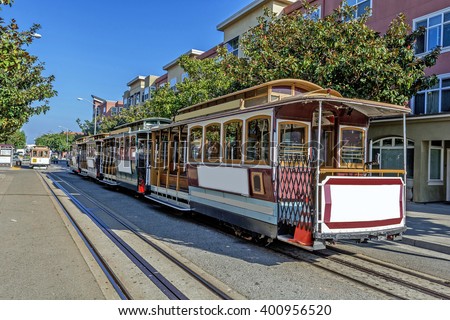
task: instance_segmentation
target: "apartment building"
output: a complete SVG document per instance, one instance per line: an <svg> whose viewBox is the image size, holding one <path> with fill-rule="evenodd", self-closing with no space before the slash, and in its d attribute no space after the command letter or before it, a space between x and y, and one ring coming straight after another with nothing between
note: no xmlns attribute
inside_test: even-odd
<svg viewBox="0 0 450 320"><path fill-rule="evenodd" d="M156 89L155 82L159 77L154 75L142 76L139 75L127 83L128 89L124 92L123 97L123 107L128 108L132 106L143 104L147 100L151 99L153 93Z"/></svg>
<svg viewBox="0 0 450 320"><path fill-rule="evenodd" d="M120 101L116 101L106 100L97 96L93 95L91 95L91 96L93 100L93 121L97 121L97 125L102 117L109 117L113 116L117 114L122 110L123 106L122 102Z"/></svg>
<svg viewBox="0 0 450 320"><path fill-rule="evenodd" d="M414 0L407 1L353 0L348 3L353 3L361 8L370 7L372 14L368 22L370 26L381 33L385 32L390 22L401 12L405 14L408 22L414 30L422 26L426 28L426 32L416 44L416 55L421 56L438 46L442 47L442 52L435 66L426 71L428 75L435 74L440 78L438 84L432 88L418 93L410 102L412 113L407 119L407 145L408 197L416 202L450 201L450 50L450 0L430 0L426 1ZM401 121L397 119L374 121L369 130L368 140L372 147L372 160L379 162L381 167L403 162L402 149L402 139L397 138L402 136ZM324 6L324 15L338 5L339 1L335 0L326 1L318 1Z"/></svg>

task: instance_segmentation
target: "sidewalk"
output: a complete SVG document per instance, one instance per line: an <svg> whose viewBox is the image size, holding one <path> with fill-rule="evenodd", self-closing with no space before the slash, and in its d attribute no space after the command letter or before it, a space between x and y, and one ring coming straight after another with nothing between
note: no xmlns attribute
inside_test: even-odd
<svg viewBox="0 0 450 320"><path fill-rule="evenodd" d="M0 255L0 299L28 300L55 299L106 299L92 272L62 219L61 213L52 201L49 192L44 186L40 178L33 169L0 169Z"/></svg>
<svg viewBox="0 0 450 320"><path fill-rule="evenodd" d="M431 203L423 204L421 203L407 202L407 223L408 230L404 233L402 242L411 245L444 253L450 254L450 203Z"/></svg>

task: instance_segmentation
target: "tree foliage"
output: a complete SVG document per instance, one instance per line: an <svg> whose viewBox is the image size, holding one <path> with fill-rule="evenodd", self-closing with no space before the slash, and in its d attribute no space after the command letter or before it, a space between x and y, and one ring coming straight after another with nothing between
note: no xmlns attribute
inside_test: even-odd
<svg viewBox="0 0 450 320"><path fill-rule="evenodd" d="M305 3L306 13L298 12L277 17L266 11L265 15L258 19L258 25L252 28L242 37L240 45L246 58L239 59L227 53L222 62L228 65L229 75L235 80L234 87L239 89L281 78L297 78L310 81L323 87L335 89L346 97L367 99L404 105L418 91L433 85L438 79L434 76L425 76L425 69L435 64L440 51L439 47L424 56L414 56L414 42L424 29L412 33L404 15L400 14L392 21L386 33L382 35L367 26L368 12L357 19L352 19L354 8L342 5L331 14L321 19L314 20L310 18L314 8Z"/></svg>
<svg viewBox="0 0 450 320"><path fill-rule="evenodd" d="M42 75L44 68L44 63L40 62L37 57L30 54L25 47L30 45L34 41L34 36L41 26L35 24L28 30L20 32L16 20L12 19L8 25L0 17L0 140L4 140L19 129L28 121L30 117L44 113L49 109L48 99L58 94L53 88L52 84L54 80L54 76L50 76L46 77ZM1 4L11 4L11 1L6 1L2 0Z"/></svg>
<svg viewBox="0 0 450 320"><path fill-rule="evenodd" d="M258 20L258 24L246 32L240 39L240 49L245 57L239 58L229 52L223 47L218 48L218 57L199 60L183 55L179 61L180 65L189 76L172 88L167 84L156 91L152 99L143 106L146 116L172 117L181 108L192 105L235 91L277 79L294 78L306 80L327 88L335 89L345 97L366 99L397 104L406 104L410 98L419 91L433 86L437 81L437 76L425 76L425 69L434 65L440 53L440 47L427 54L416 57L414 50L415 41L426 31L422 29L412 32L403 14L399 14L390 24L385 34L381 35L367 25L369 11L357 19L353 19L355 9L344 2L329 15L321 19L312 19L315 8L304 1L304 11L297 11L288 15L276 16L267 10ZM133 108L130 112L120 115L114 120L107 120L108 126L102 127L110 129L114 123L121 124L139 119L140 114Z"/></svg>
<svg viewBox="0 0 450 320"><path fill-rule="evenodd" d="M232 83L232 79L226 76L222 65L219 60L213 58L209 58L201 60L192 58L187 55L183 55L179 60L180 67L189 75L184 80L176 85L176 88L170 88L168 84L160 88L155 92L153 97L148 106L153 111L152 115L170 118L181 108L193 105L213 98L222 95L226 92L229 92Z"/></svg>
<svg viewBox="0 0 450 320"><path fill-rule="evenodd" d="M47 133L36 138L34 143L37 145L47 146L53 151L63 152L64 151L69 151L70 146L77 136L72 133L67 132L63 131L59 133Z"/></svg>
<svg viewBox="0 0 450 320"><path fill-rule="evenodd" d="M22 130L18 130L13 134L11 135L4 141L2 143L14 145L15 148L18 149L24 149L26 146L26 136L24 131Z"/></svg>

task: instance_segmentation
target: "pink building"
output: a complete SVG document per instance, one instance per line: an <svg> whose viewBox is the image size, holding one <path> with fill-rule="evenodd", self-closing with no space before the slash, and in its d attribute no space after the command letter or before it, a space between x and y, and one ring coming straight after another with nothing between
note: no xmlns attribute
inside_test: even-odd
<svg viewBox="0 0 450 320"><path fill-rule="evenodd" d="M112 101L103 99L96 96L92 95L93 103L93 121L97 120L97 124L101 118L104 117L110 117L115 115L121 112L123 105L122 101Z"/></svg>

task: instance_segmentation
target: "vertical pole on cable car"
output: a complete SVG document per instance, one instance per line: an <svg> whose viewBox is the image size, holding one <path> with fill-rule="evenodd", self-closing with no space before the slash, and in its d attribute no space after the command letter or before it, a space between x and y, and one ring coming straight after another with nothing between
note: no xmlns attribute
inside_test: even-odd
<svg viewBox="0 0 450 320"><path fill-rule="evenodd" d="M320 100L319 103L318 127L318 133L317 138L318 136L317 147L317 157L316 178L316 187L315 194L316 192L315 198L316 196L315 203L315 208L314 223L315 221L314 231L317 232L318 230L319 222L318 224L320 211L319 195L320 189L319 191L320 175L320 164L321 156L320 158L321 145L322 117L322 100Z"/></svg>
<svg viewBox="0 0 450 320"><path fill-rule="evenodd" d="M403 184L404 182L403 195L402 199L403 207L403 212L405 212L406 206L406 204L404 200L406 199L406 193L407 173L407 145L406 126L406 115L407 114L403 113L403 145L404 159L403 163L404 169L404 178Z"/></svg>

